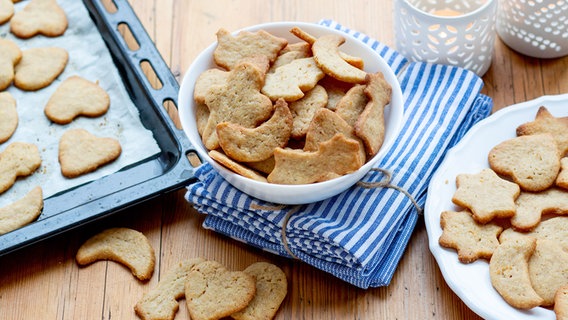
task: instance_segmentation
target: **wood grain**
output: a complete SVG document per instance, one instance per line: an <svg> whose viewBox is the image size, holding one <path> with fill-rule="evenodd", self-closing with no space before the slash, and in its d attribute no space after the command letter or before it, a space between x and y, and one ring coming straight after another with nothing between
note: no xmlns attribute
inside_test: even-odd
<svg viewBox="0 0 568 320"><path fill-rule="evenodd" d="M235 270L243 269L255 261L269 261L282 267L288 277L289 292L275 319L479 319L447 286L428 248L426 231L423 222L419 222L391 283L386 287L362 290L304 263L274 256L202 228L203 218L183 199L185 190L179 190L142 203L109 217L0 257L0 319L137 319L132 308L137 300L160 280L160 276L180 260L197 257L216 260ZM221 27L232 30L259 23L284 20L316 22L323 18L333 19L356 30L366 33L390 46L394 46L392 1L343 0L274 0L224 1L202 0L157 0L137 1L131 0L131 4L178 81L199 52L215 40L215 32ZM522 56L512 51L497 39L492 66L483 78L485 85L483 92L493 98L495 110L544 95L568 93L568 58L541 60ZM156 250L157 260L155 275L146 283L135 279L127 268L112 262L98 262L79 268L74 259L77 248L91 235L105 228L121 226L130 227L145 233ZM183 299L176 320L189 319Z"/></svg>

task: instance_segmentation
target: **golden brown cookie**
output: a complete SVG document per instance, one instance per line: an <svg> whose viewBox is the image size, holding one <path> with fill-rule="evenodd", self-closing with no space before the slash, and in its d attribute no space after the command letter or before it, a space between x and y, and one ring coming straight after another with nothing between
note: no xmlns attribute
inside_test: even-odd
<svg viewBox="0 0 568 320"><path fill-rule="evenodd" d="M299 139L304 138L308 130L308 128L316 112L326 106L328 101L328 96L325 88L317 84L313 89L307 92L304 97L289 104L290 111L293 117L293 123L291 135L293 139Z"/></svg>
<svg viewBox="0 0 568 320"><path fill-rule="evenodd" d="M564 189L568 190L568 157L564 157L566 158L561 159L561 170L556 180L556 186L560 187Z"/></svg>
<svg viewBox="0 0 568 320"><path fill-rule="evenodd" d="M536 248L536 239L531 237L515 237L500 244L494 251L489 264L491 282L493 286L506 302L515 308L528 309L541 305L544 299L538 295L533 288L530 279L528 263Z"/></svg>
<svg viewBox="0 0 568 320"><path fill-rule="evenodd" d="M14 14L14 6L12 0L0 0L0 24L3 24L7 22L11 19Z"/></svg>
<svg viewBox="0 0 568 320"><path fill-rule="evenodd" d="M361 115L367 104L369 99L365 93L366 85L355 85L345 93L337 103L335 110L336 113L352 126L355 126L356 123L360 115Z"/></svg>
<svg viewBox="0 0 568 320"><path fill-rule="evenodd" d="M526 235L538 239L551 240L559 244L568 252L568 216L555 216L540 223L532 230L528 232L522 232L516 231L512 228L508 228L501 233L500 238L500 242L506 241L510 237L521 235Z"/></svg>
<svg viewBox="0 0 568 320"><path fill-rule="evenodd" d="M256 293L252 301L242 310L231 315L232 318L238 320L268 320L273 319L287 293L287 279L285 274L280 268L273 264L265 262L258 262L252 264L243 271L252 276L256 282Z"/></svg>
<svg viewBox="0 0 568 320"><path fill-rule="evenodd" d="M211 87L207 92L205 102L208 107L210 112L207 123L202 136L203 143L207 149L212 150L219 148L218 137L216 131L217 125L222 122L230 122L241 125L245 127L254 127L269 118L273 111L273 105L271 100L260 92L263 83L264 73L252 64L248 63L243 63L236 66L230 73L225 84Z"/></svg>
<svg viewBox="0 0 568 320"><path fill-rule="evenodd" d="M229 122L223 122L218 124L216 129L220 145L226 155L239 162L246 162L263 161L272 156L275 148L286 146L292 130L292 115L287 104L283 99L279 99L275 105L275 110L271 118L254 128L246 128L240 125Z"/></svg>
<svg viewBox="0 0 568 320"><path fill-rule="evenodd" d="M15 68L14 85L20 89L28 91L33 91L41 89L51 84L64 70L68 61L68 54L66 50L58 47L39 47L25 50L22 53L22 58Z"/></svg>
<svg viewBox="0 0 568 320"><path fill-rule="evenodd" d="M207 153L212 159L218 162L223 166L232 171L244 177L252 179L261 182L267 182L265 177L254 170L242 164L237 162L218 150L212 150Z"/></svg>
<svg viewBox="0 0 568 320"><path fill-rule="evenodd" d="M555 295L554 304L554 310L556 317L557 320L568 320L568 285L564 285L558 289Z"/></svg>
<svg viewBox="0 0 568 320"><path fill-rule="evenodd" d="M352 139L347 138L342 134L337 134L331 139L325 142L321 143L319 149L314 152L309 152L301 150L297 150L277 148L274 153L275 163L274 169L267 178L269 183L286 184L306 184L328 180L356 171L363 163L360 157L360 146L358 142Z"/></svg>
<svg viewBox="0 0 568 320"><path fill-rule="evenodd" d="M16 109L16 101L9 92L5 91L6 92L0 92L0 144L8 140L12 136L16 129L18 125L18 113Z"/></svg>
<svg viewBox="0 0 568 320"><path fill-rule="evenodd" d="M289 102L298 100L304 97L305 93L313 89L317 84L325 75L321 69L316 64L313 57L297 59L289 63L278 68L273 72L266 75L264 86L262 88L262 93L267 96L272 100L275 101L281 98Z"/></svg>
<svg viewBox="0 0 568 320"><path fill-rule="evenodd" d="M568 191L557 188L552 188L536 193L526 192L522 192L516 201L517 208L516 213L511 219L511 223L515 229L525 231L530 231L539 224L543 215L548 214L568 214Z"/></svg>
<svg viewBox="0 0 568 320"><path fill-rule="evenodd" d="M538 110L534 121L522 124L516 130L517 135L521 136L524 135L530 135L548 133L552 135L557 143L562 156L568 152L568 117L554 117L545 106L541 106Z"/></svg>
<svg viewBox="0 0 568 320"><path fill-rule="evenodd" d="M496 218L508 218L513 216L516 211L515 201L520 193L520 189L518 185L509 181L500 178L493 170L486 168L476 174L459 174L456 178L456 182L457 188L452 198L452 202L471 211L475 220L480 223L486 223Z"/></svg>
<svg viewBox="0 0 568 320"><path fill-rule="evenodd" d="M189 273L185 285L185 295L187 305L191 319L198 320L209 320L220 319L228 316L245 308L253 298L256 292L256 287L254 278L248 274L241 271L229 271L221 264L215 261L205 261L193 267Z"/></svg>
<svg viewBox="0 0 568 320"><path fill-rule="evenodd" d="M12 33L18 37L26 39L39 34L50 37L56 37L64 34L67 28L68 24L67 18L63 9L58 4L56 0L31 0L23 9L15 14L10 21L10 29Z"/></svg>
<svg viewBox="0 0 568 320"><path fill-rule="evenodd" d="M232 70L245 58L253 56L265 56L271 63L275 60L279 53L288 43L286 39L277 37L263 30L255 31L257 32L241 31L235 36L225 29L221 28L217 33L218 44L214 51L213 56L215 62L228 70Z"/></svg>
<svg viewBox="0 0 568 320"><path fill-rule="evenodd" d="M73 178L93 171L102 166L114 161L120 156L122 149L119 141L113 138L103 137L98 137L83 129L68 129L61 137L59 144L59 161L61 168L61 173L68 178Z"/></svg>
<svg viewBox="0 0 568 320"><path fill-rule="evenodd" d="M138 231L128 228L109 228L93 236L84 242L78 250L76 254L76 260L79 265L87 265L99 260L108 260L120 263L129 268L134 276L140 280L146 280L150 279L153 273L155 264L155 253L152 246L144 234Z"/></svg>
<svg viewBox="0 0 568 320"><path fill-rule="evenodd" d="M39 150L35 144L19 142L13 142L6 147L0 154L0 194L6 191L15 183L17 178L31 175L35 171L41 166L41 159Z"/></svg>
<svg viewBox="0 0 568 320"><path fill-rule="evenodd" d="M522 190L534 192L545 190L553 185L560 170L560 154L557 144L551 134L536 134L532 135L521 136L506 140L493 147L490 151L488 157L490 167L497 173L510 178L520 186Z"/></svg>
<svg viewBox="0 0 568 320"><path fill-rule="evenodd" d="M537 239L535 251L529 260L529 273L532 286L537 294L544 299L540 306L553 306L556 291L562 286L568 284L568 253L564 251L559 244L552 240Z"/></svg>
<svg viewBox="0 0 568 320"><path fill-rule="evenodd" d="M136 304L134 308L137 315L144 320L173 320L179 308L179 304L177 300L185 297L185 285L186 279L189 273L194 266L206 260L199 258L195 258L180 262L171 269L166 272L160 279L157 285L144 295Z"/></svg>
<svg viewBox="0 0 568 320"><path fill-rule="evenodd" d="M4 207L0 208L0 235L22 227L37 219L43 208L43 196L42 189L38 186L29 191L24 197Z"/></svg>
<svg viewBox="0 0 568 320"><path fill-rule="evenodd" d="M443 231L439 239L439 244L444 247L457 250L459 261L463 263L470 263L480 259L490 259L494 251L499 244L498 237L503 229L502 227L493 223L481 224L477 223L472 217L470 212L466 211L444 211L441 215L440 224Z"/></svg>
<svg viewBox="0 0 568 320"><path fill-rule="evenodd" d="M369 74L367 78L367 84L364 91L369 100L360 116L358 118L354 126L355 133L364 143L369 159L378 153L384 141L385 131L385 127L384 110L386 106L390 101L392 93L392 88L388 82L384 79L384 75L380 72L373 74Z"/></svg>
<svg viewBox="0 0 568 320"><path fill-rule="evenodd" d="M22 56L22 52L18 46L15 42L9 39L0 38L0 90L4 90L8 88L12 83L14 79L14 68L16 64L18 64Z"/></svg>
<svg viewBox="0 0 568 320"><path fill-rule="evenodd" d="M59 124L65 124L69 123L78 116L97 117L106 113L110 105L110 100L109 96L105 90L101 88L98 84L85 79L79 76L71 76L63 81L51 96L46 105L44 111L45 115L52 121Z"/></svg>
<svg viewBox="0 0 568 320"><path fill-rule="evenodd" d="M367 81L366 77L367 73L359 68L355 67L344 60L340 54L339 46L345 42L345 38L339 35L333 34L319 36L312 46L312 50L315 62L324 72L326 74L336 79L350 83L366 83Z"/></svg>

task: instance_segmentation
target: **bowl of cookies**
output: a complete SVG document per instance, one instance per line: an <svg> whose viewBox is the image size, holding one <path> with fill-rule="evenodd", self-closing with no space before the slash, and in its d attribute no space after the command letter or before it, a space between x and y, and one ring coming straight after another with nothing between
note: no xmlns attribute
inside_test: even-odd
<svg viewBox="0 0 568 320"><path fill-rule="evenodd" d="M304 204L319 201L336 195L354 185L383 157L386 151L394 142L402 124L403 114L403 99L399 83L394 73L380 55L369 46L346 33L317 24L297 22L276 22L252 26L232 33L222 28L216 33L217 41L200 53L184 75L179 91L178 106L182 128L202 160L209 163L225 180L238 189L256 198L279 204Z"/></svg>

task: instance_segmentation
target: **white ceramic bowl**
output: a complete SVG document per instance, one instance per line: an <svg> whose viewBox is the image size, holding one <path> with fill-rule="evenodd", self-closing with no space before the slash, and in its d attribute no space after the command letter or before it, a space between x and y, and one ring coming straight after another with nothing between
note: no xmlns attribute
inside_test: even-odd
<svg viewBox="0 0 568 320"><path fill-rule="evenodd" d="M312 23L290 22L276 22L251 26L243 30L254 31L262 29L275 35L286 39L291 43L300 41L288 31L296 25L314 36L333 33L340 34L346 38L346 42L341 46L341 51L364 58L366 71L372 73L380 70L393 88L391 102L385 109L385 120L386 126L385 139L382 147L376 156L371 159L357 171L331 180L318 183L301 185L282 185L259 182L239 175L227 169L210 158L196 129L195 106L193 95L195 81L202 72L215 66L213 59L213 52L217 43L210 44L195 60L184 75L180 88L178 100L178 106L181 123L184 131L202 160L209 162L220 175L236 188L256 198L279 204L304 204L319 201L337 195L359 181L384 154L396 138L402 124L403 112L403 100L400 86L393 72L382 58L372 49L358 40L342 32Z"/></svg>

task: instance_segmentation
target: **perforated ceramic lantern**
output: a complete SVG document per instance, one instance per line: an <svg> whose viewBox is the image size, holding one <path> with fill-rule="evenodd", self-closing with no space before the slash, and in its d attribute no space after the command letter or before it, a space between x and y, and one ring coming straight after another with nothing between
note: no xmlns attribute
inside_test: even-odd
<svg viewBox="0 0 568 320"><path fill-rule="evenodd" d="M495 27L497 0L395 0L395 26L396 46L398 51L411 60L458 66L473 71L479 75L484 75L491 63L495 39Z"/></svg>
<svg viewBox="0 0 568 320"><path fill-rule="evenodd" d="M498 13L496 30L503 42L516 51L528 56L540 58L555 58L568 55L568 0L500 0Z"/></svg>

